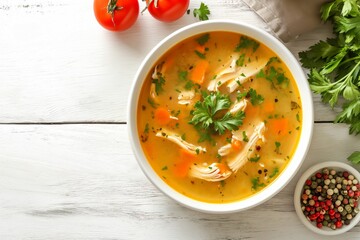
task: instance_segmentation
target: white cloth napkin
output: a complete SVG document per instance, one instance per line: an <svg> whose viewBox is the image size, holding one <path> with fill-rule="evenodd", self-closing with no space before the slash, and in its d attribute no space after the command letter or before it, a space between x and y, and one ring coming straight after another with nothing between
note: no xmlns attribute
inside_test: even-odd
<svg viewBox="0 0 360 240"><path fill-rule="evenodd" d="M299 34L304 33L313 29L320 25L321 21L320 16L320 9L322 4L328 0L242 0L248 5L265 21L279 38L286 42L298 36Z"/></svg>

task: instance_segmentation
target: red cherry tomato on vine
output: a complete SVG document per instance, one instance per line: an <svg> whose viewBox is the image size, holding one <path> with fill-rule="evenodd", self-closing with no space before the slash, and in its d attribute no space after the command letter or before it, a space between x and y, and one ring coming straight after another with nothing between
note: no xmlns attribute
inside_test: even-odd
<svg viewBox="0 0 360 240"><path fill-rule="evenodd" d="M146 0L147 6L147 8L151 15L158 20L165 22L171 22L176 20L183 16L186 11L187 11L189 4L190 0Z"/></svg>
<svg viewBox="0 0 360 240"><path fill-rule="evenodd" d="M138 17L139 13L139 5L138 0L94 0L94 13L96 18L100 25L106 29L113 31L123 31L131 27L136 21Z"/></svg>

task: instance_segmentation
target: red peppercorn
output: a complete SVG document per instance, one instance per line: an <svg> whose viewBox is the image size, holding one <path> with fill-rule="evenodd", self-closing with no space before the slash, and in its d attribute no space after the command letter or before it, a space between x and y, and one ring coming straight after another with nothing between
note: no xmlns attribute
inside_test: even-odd
<svg viewBox="0 0 360 240"><path fill-rule="evenodd" d="M340 218L341 216L342 215L338 212L335 213L335 218Z"/></svg>
<svg viewBox="0 0 360 240"><path fill-rule="evenodd" d="M350 190L348 192L348 196L351 197L355 196L354 195L354 191Z"/></svg>
<svg viewBox="0 0 360 240"><path fill-rule="evenodd" d="M346 190L350 190L350 186L348 186L350 185L346 186Z"/></svg>
<svg viewBox="0 0 360 240"><path fill-rule="evenodd" d="M305 183L306 185L310 186L312 183L311 179L307 179Z"/></svg>
<svg viewBox="0 0 360 240"><path fill-rule="evenodd" d="M322 226L322 223L317 223L317 227L320 228L322 228L323 224Z"/></svg>
<svg viewBox="0 0 360 240"><path fill-rule="evenodd" d="M331 220L335 218L335 216L333 215L331 215L329 216Z"/></svg>
<svg viewBox="0 0 360 240"><path fill-rule="evenodd" d="M355 209L358 205L358 202L356 202L358 201L354 202L354 207Z"/></svg>
<svg viewBox="0 0 360 240"><path fill-rule="evenodd" d="M359 197L360 195L360 191L355 191L354 194L355 197Z"/></svg>
<svg viewBox="0 0 360 240"><path fill-rule="evenodd" d="M328 199L325 201L326 205L330 207L332 205L332 201L329 199Z"/></svg>
<svg viewBox="0 0 360 240"><path fill-rule="evenodd" d="M312 198L315 202L316 201L318 200L318 197L315 195L313 195Z"/></svg>
<svg viewBox="0 0 360 240"><path fill-rule="evenodd" d="M329 206L325 206L324 208L327 212L329 210Z"/></svg>
<svg viewBox="0 0 360 240"><path fill-rule="evenodd" d="M312 211L310 210L312 209L308 206L304 209L308 212Z"/></svg>
<svg viewBox="0 0 360 240"><path fill-rule="evenodd" d="M319 216L316 220L317 223L320 223L324 220L320 219L320 218Z"/></svg>
<svg viewBox="0 0 360 240"><path fill-rule="evenodd" d="M323 220L324 219L324 215L322 214L320 214L318 218L319 219Z"/></svg>
<svg viewBox="0 0 360 240"><path fill-rule="evenodd" d="M324 180L328 179L328 174L323 174L323 178Z"/></svg>
<svg viewBox="0 0 360 240"><path fill-rule="evenodd" d="M312 221L316 220L317 216L315 214L311 214L309 217L310 220Z"/></svg>
<svg viewBox="0 0 360 240"><path fill-rule="evenodd" d="M348 179L349 175L349 172L345 171L343 173L343 177L347 179Z"/></svg>
<svg viewBox="0 0 360 240"><path fill-rule="evenodd" d="M335 214L335 210L334 209L330 209L329 211L329 215L332 216Z"/></svg>
<svg viewBox="0 0 360 240"><path fill-rule="evenodd" d="M317 172L315 176L317 176L315 177L319 179L322 178L322 174L319 172Z"/></svg>
<svg viewBox="0 0 360 240"><path fill-rule="evenodd" d="M336 228L341 228L342 226L342 222L341 221L337 221L335 224Z"/></svg>
<svg viewBox="0 0 360 240"><path fill-rule="evenodd" d="M349 203L348 199L344 198L346 199L343 199L343 204L345 204L345 205Z"/></svg>

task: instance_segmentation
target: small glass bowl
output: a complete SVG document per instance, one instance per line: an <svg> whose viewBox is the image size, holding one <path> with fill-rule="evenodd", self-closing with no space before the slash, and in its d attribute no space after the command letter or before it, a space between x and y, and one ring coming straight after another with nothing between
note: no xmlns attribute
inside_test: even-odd
<svg viewBox="0 0 360 240"><path fill-rule="evenodd" d="M319 234L331 236L332 235L336 235L344 233L348 231L356 225L360 220L360 213L357 214L351 221L349 225L344 225L340 228L334 230L328 227L318 228L315 223L307 219L303 212L301 208L301 196L303 192L303 188L305 184L305 181L319 171L325 168L329 169L329 170L333 169L337 171L346 171L353 175L356 179L360 181L360 173L356 169L345 163L339 162L324 162L313 166L306 171L300 178L297 184L295 189L294 200L295 209L298 216L303 224L308 228L314 232Z"/></svg>

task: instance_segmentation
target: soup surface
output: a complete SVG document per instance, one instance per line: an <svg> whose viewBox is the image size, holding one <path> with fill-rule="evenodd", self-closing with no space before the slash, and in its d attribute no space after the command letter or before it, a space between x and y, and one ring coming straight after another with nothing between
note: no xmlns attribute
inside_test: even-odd
<svg viewBox="0 0 360 240"><path fill-rule="evenodd" d="M162 56L148 75L142 87L137 110L138 122L138 132L142 147L149 162L158 175L169 185L179 192L193 199L213 203L231 202L251 196L269 185L284 169L290 160L297 145L301 131L302 109L298 90L293 78L287 67L276 54L264 45L246 36L230 32L211 32L189 38L179 43Z"/></svg>

